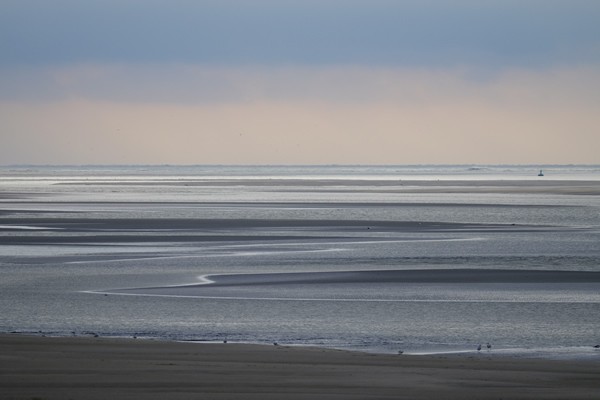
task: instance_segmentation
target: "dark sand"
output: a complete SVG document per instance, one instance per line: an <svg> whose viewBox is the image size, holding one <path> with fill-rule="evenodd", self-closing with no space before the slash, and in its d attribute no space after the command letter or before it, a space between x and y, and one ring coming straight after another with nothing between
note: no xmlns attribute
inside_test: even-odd
<svg viewBox="0 0 600 400"><path fill-rule="evenodd" d="M204 276L208 281L197 284L187 284L179 286L173 286L119 289L103 291L99 293L181 296L209 296L224 297L235 296L235 292L206 291L206 289L215 289L231 287L235 288L255 286L266 286L305 284L337 284L358 283L362 284L375 283L461 283L469 284L478 283L583 283L600 282L600 272L592 271L557 271L523 270L479 269L426 269L424 270L379 270L355 271L257 274L228 274Z"/></svg>
<svg viewBox="0 0 600 400"><path fill-rule="evenodd" d="M427 356L381 355L314 348L236 344L200 344L167 342L146 340L94 338L49 338L18 335L0 335L0 398L5 399L232 399L534 399L600 399L600 362L514 359L486 353L458 356Z"/></svg>

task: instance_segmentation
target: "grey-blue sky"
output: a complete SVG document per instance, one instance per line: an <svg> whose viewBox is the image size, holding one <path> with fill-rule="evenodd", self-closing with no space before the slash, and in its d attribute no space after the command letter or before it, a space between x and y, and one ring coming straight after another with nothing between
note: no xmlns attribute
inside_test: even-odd
<svg viewBox="0 0 600 400"><path fill-rule="evenodd" d="M545 163L600 163L600 114L600 0L236 0L2 0L0 6L0 162L5 163Z"/></svg>
<svg viewBox="0 0 600 400"><path fill-rule="evenodd" d="M0 5L0 64L5 67L30 65L61 65L79 63L187 63L211 65L307 65L340 64L427 67L462 65L496 68L510 66L541 67L564 64L595 64L600 62L600 2L593 0L497 1L475 0L402 1L380 0L361 1L353 0L262 0L250 1L216 0L208 1L176 0L168 1L146 0L53 0L4 0Z"/></svg>

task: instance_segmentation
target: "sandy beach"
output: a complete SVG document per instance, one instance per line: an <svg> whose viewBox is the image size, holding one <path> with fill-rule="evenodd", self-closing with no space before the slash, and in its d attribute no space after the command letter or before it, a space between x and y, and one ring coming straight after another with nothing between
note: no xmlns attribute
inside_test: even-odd
<svg viewBox="0 0 600 400"><path fill-rule="evenodd" d="M419 168L411 180L396 178L394 169L355 168L349 173L334 167L315 170L263 169L236 170L205 167L89 169L46 168L9 171L0 188L0 400L77 399L600 399L600 350L592 347L600 342L599 206L600 180L551 180L550 168L544 179L509 173L495 167L485 173L441 174L448 180L424 179ZM569 179L569 167L558 171Z"/></svg>
<svg viewBox="0 0 600 400"><path fill-rule="evenodd" d="M508 358L485 352L467 355L410 356L373 354L316 348L238 344L201 344L146 340L81 337L55 338L14 335L0 335L0 399L188 399L193 398L218 399L501 399L597 399L600 395L600 363L587 361L563 361Z"/></svg>

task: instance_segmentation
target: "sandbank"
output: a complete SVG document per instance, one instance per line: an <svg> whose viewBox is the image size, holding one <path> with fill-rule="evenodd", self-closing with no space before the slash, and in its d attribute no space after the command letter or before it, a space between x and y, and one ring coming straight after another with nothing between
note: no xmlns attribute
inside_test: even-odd
<svg viewBox="0 0 600 400"><path fill-rule="evenodd" d="M510 358L483 352L479 354L422 356L372 354L317 348L239 344L201 344L146 340L82 337L56 338L5 334L0 336L0 398L5 399L164 399L418 399L592 399L600 396L600 363L588 361L566 361Z"/></svg>

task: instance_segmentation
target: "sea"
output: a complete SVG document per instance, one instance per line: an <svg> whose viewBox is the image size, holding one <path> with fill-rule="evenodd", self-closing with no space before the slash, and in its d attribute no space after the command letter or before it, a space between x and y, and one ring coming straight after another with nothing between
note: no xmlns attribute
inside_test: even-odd
<svg viewBox="0 0 600 400"><path fill-rule="evenodd" d="M430 354L456 354L600 360L600 304L600 165L371 165L269 166L169 165L55 166L0 166L0 332L53 336L92 336L203 342L249 343L323 347L379 353Z"/></svg>

